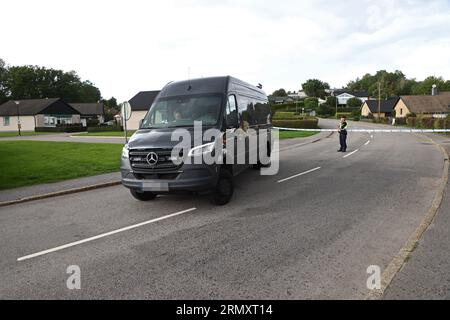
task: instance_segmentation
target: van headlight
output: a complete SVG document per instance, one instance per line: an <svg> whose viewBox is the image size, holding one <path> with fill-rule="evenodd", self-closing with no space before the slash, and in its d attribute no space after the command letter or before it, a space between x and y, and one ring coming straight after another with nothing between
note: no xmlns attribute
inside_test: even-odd
<svg viewBox="0 0 450 320"><path fill-rule="evenodd" d="M122 150L122 158L124 159L128 159L129 157L129 148L128 144L125 144Z"/></svg>
<svg viewBox="0 0 450 320"><path fill-rule="evenodd" d="M202 145L198 146L197 146L193 148L188 152L188 156L191 157L200 155L210 153L214 150L214 147L215 143L213 142Z"/></svg>

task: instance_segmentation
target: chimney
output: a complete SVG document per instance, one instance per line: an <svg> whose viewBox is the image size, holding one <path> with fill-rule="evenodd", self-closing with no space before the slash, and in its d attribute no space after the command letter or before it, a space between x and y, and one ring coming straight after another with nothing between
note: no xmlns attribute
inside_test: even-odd
<svg viewBox="0 0 450 320"><path fill-rule="evenodd" d="M436 85L434 83L432 86L432 96L437 96L438 94L438 90Z"/></svg>

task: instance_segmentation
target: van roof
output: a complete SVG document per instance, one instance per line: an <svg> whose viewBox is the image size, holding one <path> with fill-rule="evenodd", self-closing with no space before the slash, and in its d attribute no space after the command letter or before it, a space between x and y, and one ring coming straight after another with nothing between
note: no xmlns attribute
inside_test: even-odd
<svg viewBox="0 0 450 320"><path fill-rule="evenodd" d="M227 93L227 91L234 91L259 96L262 98L266 99L265 93L260 89L236 78L229 76L224 76L220 77L215 77L201 78L172 82L168 83L161 91L158 98L160 98L190 94L220 93Z"/></svg>

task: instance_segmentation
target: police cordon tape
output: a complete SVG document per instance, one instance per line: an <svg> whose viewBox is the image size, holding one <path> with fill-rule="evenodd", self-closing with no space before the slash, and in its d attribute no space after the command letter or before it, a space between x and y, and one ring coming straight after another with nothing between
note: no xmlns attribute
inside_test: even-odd
<svg viewBox="0 0 450 320"><path fill-rule="evenodd" d="M450 129L346 129L347 132L357 132L378 133L445 133L450 132ZM273 127L273 129L277 129L283 131L299 131L320 132L339 132L339 129L309 129L291 128L277 127Z"/></svg>

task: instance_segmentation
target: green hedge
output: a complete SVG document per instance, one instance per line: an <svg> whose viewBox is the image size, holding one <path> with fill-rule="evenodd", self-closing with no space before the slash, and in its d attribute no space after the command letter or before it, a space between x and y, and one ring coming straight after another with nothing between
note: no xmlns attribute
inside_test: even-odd
<svg viewBox="0 0 450 320"><path fill-rule="evenodd" d="M336 113L337 118L339 118L343 116L347 117L348 118L352 116L352 113L350 112L340 112Z"/></svg>
<svg viewBox="0 0 450 320"><path fill-rule="evenodd" d="M91 126L86 130L89 132L102 132L119 131L123 131L123 127L121 126Z"/></svg>
<svg viewBox="0 0 450 320"><path fill-rule="evenodd" d="M273 115L273 119L278 120L291 120L308 118L308 115L305 113L303 116L301 113L291 112L282 112L278 111Z"/></svg>
<svg viewBox="0 0 450 320"><path fill-rule="evenodd" d="M419 116L417 117L407 117L406 119L406 123L408 127L420 129L450 129L450 117L445 118L443 119L437 118L433 118L429 116Z"/></svg>
<svg viewBox="0 0 450 320"><path fill-rule="evenodd" d="M58 132L62 133L63 132L67 133L76 132L82 132L86 131L86 127L80 126L75 126L71 125L73 126L68 126L48 127L37 127L35 128L35 132Z"/></svg>
<svg viewBox="0 0 450 320"><path fill-rule="evenodd" d="M273 120L272 122L275 127L291 128L306 129L314 129L318 128L318 119L316 118L312 118L308 119L299 119L289 120L291 119L285 120Z"/></svg>
<svg viewBox="0 0 450 320"><path fill-rule="evenodd" d="M303 107L304 109L304 102L298 102L298 105L294 102L290 103L280 104L271 104L271 109L273 113L275 113L281 111L290 112L294 112L298 110L300 112Z"/></svg>

